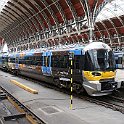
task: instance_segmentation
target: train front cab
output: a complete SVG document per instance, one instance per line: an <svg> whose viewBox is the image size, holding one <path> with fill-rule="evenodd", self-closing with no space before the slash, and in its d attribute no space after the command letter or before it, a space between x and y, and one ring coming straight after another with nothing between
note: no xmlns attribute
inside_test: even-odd
<svg viewBox="0 0 124 124"><path fill-rule="evenodd" d="M19 54L18 53L14 54L16 53L12 53L8 55L8 71L12 72L14 74L18 74L18 73L19 63L18 65L19 61Z"/></svg>
<svg viewBox="0 0 124 124"><path fill-rule="evenodd" d="M120 88L121 84L120 82L115 82L115 73L116 75L115 68L115 63L114 56L111 50L110 51L106 49L93 49L85 52L85 62L83 74L84 79L83 86L89 95L93 96L97 96L106 95L112 93L115 89Z"/></svg>
<svg viewBox="0 0 124 124"><path fill-rule="evenodd" d="M5 53L1 53L0 56L0 69L5 70L3 71L8 71L8 53L6 51Z"/></svg>

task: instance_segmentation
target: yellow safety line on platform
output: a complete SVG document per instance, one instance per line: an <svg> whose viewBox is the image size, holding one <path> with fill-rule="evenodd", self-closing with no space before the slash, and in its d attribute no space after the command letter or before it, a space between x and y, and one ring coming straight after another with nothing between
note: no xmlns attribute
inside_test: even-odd
<svg viewBox="0 0 124 124"><path fill-rule="evenodd" d="M38 91L35 90L25 85L21 84L22 83L15 81L17 80L11 80L9 81L15 84L21 88L25 90L34 94L38 94Z"/></svg>

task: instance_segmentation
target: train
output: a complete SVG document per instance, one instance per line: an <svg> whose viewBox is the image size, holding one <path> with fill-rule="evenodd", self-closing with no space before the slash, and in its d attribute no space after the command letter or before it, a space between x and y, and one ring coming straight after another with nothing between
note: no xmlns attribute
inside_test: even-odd
<svg viewBox="0 0 124 124"><path fill-rule="evenodd" d="M8 52L4 52L0 53L0 69L6 71L8 70Z"/></svg>
<svg viewBox="0 0 124 124"><path fill-rule="evenodd" d="M124 53L121 51L114 51L114 53L116 64L116 68L120 69L124 69Z"/></svg>
<svg viewBox="0 0 124 124"><path fill-rule="evenodd" d="M6 56L8 64L9 65L6 65L7 70L12 72L16 74L20 74L23 75L42 81L48 82L49 84L53 84L61 88L65 88L70 89L71 85L71 79L73 79L72 88L73 86L73 91L79 93L87 92L88 95L93 96L99 96L111 94L113 91L121 87L121 83L115 81L116 70L115 63L115 59L114 54L111 48L106 44L102 42L92 42L92 43L81 45L75 45L67 47L58 48L50 49L30 50L17 53L9 53L7 57Z"/></svg>

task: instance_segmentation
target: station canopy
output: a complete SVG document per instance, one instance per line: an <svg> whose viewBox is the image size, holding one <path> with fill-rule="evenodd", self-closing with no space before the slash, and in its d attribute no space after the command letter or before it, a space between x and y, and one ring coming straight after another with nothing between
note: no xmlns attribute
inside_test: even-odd
<svg viewBox="0 0 124 124"><path fill-rule="evenodd" d="M28 46L35 48L43 46L53 46L61 44L68 44L80 42L85 43L89 42L92 33L92 39L95 41L101 41L106 43L112 46L124 46L124 0L0 0L1 7L0 8L0 37L3 38L6 43L7 41L8 46L13 49L19 47L19 49L27 49Z"/></svg>

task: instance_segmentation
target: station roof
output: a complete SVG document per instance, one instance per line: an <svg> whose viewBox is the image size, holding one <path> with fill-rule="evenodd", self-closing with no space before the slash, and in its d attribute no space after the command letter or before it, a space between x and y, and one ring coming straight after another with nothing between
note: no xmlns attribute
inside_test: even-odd
<svg viewBox="0 0 124 124"><path fill-rule="evenodd" d="M88 40L89 21L88 19L90 15L92 17L92 21L94 25L94 35L93 39L99 39L104 41L109 44L117 44L121 45L120 37L123 37L124 35L124 0L5 0L4 3L5 5L0 14L0 36L3 37L8 44L14 43L15 42L20 40L18 39L25 39L29 37L33 36L37 34L46 34L48 31L49 35L47 39L48 43L49 41L53 43L58 42L60 42L57 38L61 38L61 42L66 42L70 41L73 39L77 41L83 38L85 40L83 41ZM113 37L117 38L114 42L111 37ZM69 28L67 29L70 25L71 31L69 31ZM62 29L62 33L57 33L60 31L61 32ZM65 34L63 34L64 31Z"/></svg>

